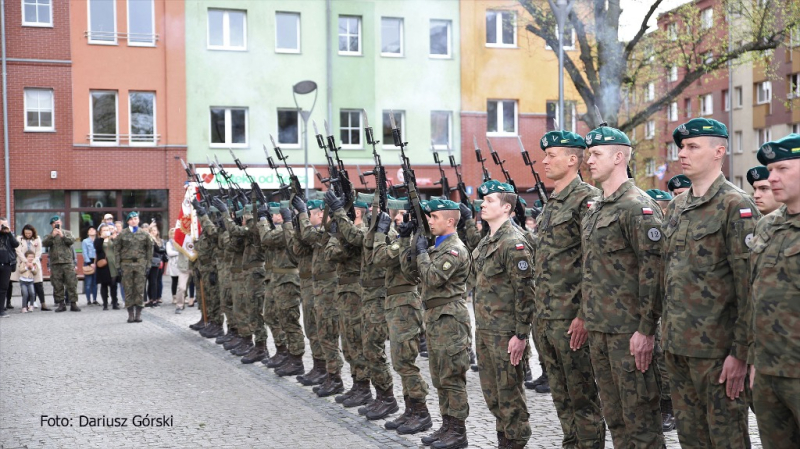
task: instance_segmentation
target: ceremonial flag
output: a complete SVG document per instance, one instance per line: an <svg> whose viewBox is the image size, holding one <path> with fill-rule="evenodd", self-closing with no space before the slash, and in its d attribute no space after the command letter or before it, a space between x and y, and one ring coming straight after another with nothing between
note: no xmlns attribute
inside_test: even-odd
<svg viewBox="0 0 800 449"><path fill-rule="evenodd" d="M175 228L174 240L177 244L175 249L185 255L190 261L194 261L197 257L194 247L194 243L199 236L200 228L196 214L191 203L197 193L197 188L193 182L187 184L185 197L181 204L181 208Z"/></svg>

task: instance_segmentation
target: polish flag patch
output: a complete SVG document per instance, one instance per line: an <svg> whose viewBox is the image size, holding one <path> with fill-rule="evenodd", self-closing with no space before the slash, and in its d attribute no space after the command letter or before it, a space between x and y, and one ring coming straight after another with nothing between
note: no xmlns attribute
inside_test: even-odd
<svg viewBox="0 0 800 449"><path fill-rule="evenodd" d="M515 246L516 250L523 250L525 248L524 244L520 243L517 243Z"/></svg>
<svg viewBox="0 0 800 449"><path fill-rule="evenodd" d="M740 217L741 218L748 218L752 217L752 212L750 208L739 209Z"/></svg>
<svg viewBox="0 0 800 449"><path fill-rule="evenodd" d="M587 204L587 208L591 208L594 204L596 202L592 201L588 201Z"/></svg>
<svg viewBox="0 0 800 449"><path fill-rule="evenodd" d="M459 255L458 251L454 250L450 250L449 253L454 256L458 256Z"/></svg>
<svg viewBox="0 0 800 449"><path fill-rule="evenodd" d="M645 215L653 215L653 211L652 208L642 208L642 214Z"/></svg>

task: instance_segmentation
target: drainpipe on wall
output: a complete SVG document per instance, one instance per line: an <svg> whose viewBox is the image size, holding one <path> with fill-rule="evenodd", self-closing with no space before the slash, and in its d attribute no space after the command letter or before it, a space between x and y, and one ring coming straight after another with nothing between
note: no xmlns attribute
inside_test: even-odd
<svg viewBox="0 0 800 449"><path fill-rule="evenodd" d="M326 44L326 74L327 110L328 108L327 114L328 122L333 130L332 113L333 115L332 104L332 35L331 37L332 30L331 26L332 18L332 13L331 0L326 0L326 37L327 35Z"/></svg>
<svg viewBox="0 0 800 449"><path fill-rule="evenodd" d="M8 122L7 80L7 66L6 43L5 20L5 0L0 0L0 37L2 48L2 84L3 106L4 149L4 166L5 186L6 216L13 227L14 220L11 216L10 199L11 201L10 188L10 152L9 145Z"/></svg>
<svg viewBox="0 0 800 449"><path fill-rule="evenodd" d="M728 163L729 163L728 180L732 183L734 183L734 172L733 168L735 135L733 123L733 103L734 99L733 84L733 79L734 71L733 62L729 59L728 64L728 72L729 80L728 84L729 118ZM733 46L733 38L731 28L732 13L730 9L733 5L729 5L728 18L726 22L728 25L728 35L729 39L728 46L728 52L731 53Z"/></svg>

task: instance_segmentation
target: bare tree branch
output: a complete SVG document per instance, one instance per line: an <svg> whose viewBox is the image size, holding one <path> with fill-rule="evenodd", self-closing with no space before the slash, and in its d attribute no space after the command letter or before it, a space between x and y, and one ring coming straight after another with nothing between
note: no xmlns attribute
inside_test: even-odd
<svg viewBox="0 0 800 449"><path fill-rule="evenodd" d="M631 41L626 45L624 53L624 58L627 60L629 56L638 43L644 35L648 28L648 23L655 11L662 2L662 0L655 0L644 18L637 33Z"/></svg>

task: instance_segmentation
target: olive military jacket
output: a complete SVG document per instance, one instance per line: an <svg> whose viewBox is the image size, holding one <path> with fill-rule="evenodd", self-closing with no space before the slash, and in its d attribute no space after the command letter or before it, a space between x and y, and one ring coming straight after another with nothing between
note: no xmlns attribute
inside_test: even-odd
<svg viewBox="0 0 800 449"><path fill-rule="evenodd" d="M385 268L385 283L387 294L384 304L385 310L405 305L411 305L415 308L420 309L422 305L416 277L407 275L401 268L401 259L411 260L413 250L410 246L410 237L396 238L391 244L387 244L388 235L381 233L376 233L372 259L373 263Z"/></svg>
<svg viewBox="0 0 800 449"><path fill-rule="evenodd" d="M261 240L262 245L273 255L271 267L272 271L271 280L274 284L279 285L287 283L291 283L299 286L299 272L296 261L290 247L287 244L284 234L284 229L288 227L291 231L291 223L276 224L276 229L271 229L268 222L265 220L258 223Z"/></svg>
<svg viewBox="0 0 800 449"><path fill-rule="evenodd" d="M44 248L48 248L48 258L50 265L61 264L68 264L72 265L74 262L72 249L72 245L77 241L73 235L68 231L61 229L63 236L53 236L52 231L46 235L42 241L42 245ZM15 238L12 234L11 238Z"/></svg>
<svg viewBox="0 0 800 449"><path fill-rule="evenodd" d="M357 226L347 217L344 209L339 209L333 215L343 239L352 246L362 247L360 282L362 286L361 300L364 302L375 299L382 299L386 297L385 276L385 268L376 264L370 263L372 257L374 238L374 233L368 231L368 227L364 225Z"/></svg>
<svg viewBox="0 0 800 449"><path fill-rule="evenodd" d="M140 228L136 233L132 232L130 227L126 227L114 241L114 247L117 260L117 267L124 267L124 263L141 264L146 273L149 269L153 252L153 242L149 234Z"/></svg>
<svg viewBox="0 0 800 449"><path fill-rule="evenodd" d="M325 258L324 252L330 237L322 225L317 227L311 225L307 213L300 213L298 217L300 225L300 239L313 247L312 264L312 277L314 285L314 295L322 295L323 292L335 290L337 285L336 274L336 264L328 262Z"/></svg>
<svg viewBox="0 0 800 449"><path fill-rule="evenodd" d="M362 247L348 244L335 237L330 237L326 245L324 253L326 261L331 264L336 266L337 288L337 293L352 292L361 295L361 286L358 281L360 277Z"/></svg>
<svg viewBox="0 0 800 449"><path fill-rule="evenodd" d="M434 301L462 300L466 292L466 284L471 268L470 256L465 246L456 234L450 234L436 247L430 247L427 253L417 255L416 260L422 287L422 299L426 309L430 309ZM433 316L434 320L439 318Z"/></svg>

